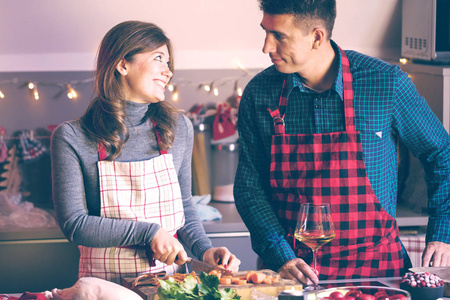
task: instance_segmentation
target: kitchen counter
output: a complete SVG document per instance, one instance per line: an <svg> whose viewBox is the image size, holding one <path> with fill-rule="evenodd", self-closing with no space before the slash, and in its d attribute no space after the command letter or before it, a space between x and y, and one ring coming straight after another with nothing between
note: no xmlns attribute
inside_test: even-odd
<svg viewBox="0 0 450 300"><path fill-rule="evenodd" d="M217 236L226 233L239 233L242 235L249 235L248 230L237 211L234 203L220 202L211 201L209 205L219 210L222 215L222 219L218 221L207 221L203 222L204 228L208 235ZM0 243L6 241L34 240L39 239L66 239L58 227L54 227L50 228L38 228L6 230L0 230ZM397 212L397 220L399 227L420 226L426 226L428 221L428 216L417 214L405 207L399 206Z"/></svg>

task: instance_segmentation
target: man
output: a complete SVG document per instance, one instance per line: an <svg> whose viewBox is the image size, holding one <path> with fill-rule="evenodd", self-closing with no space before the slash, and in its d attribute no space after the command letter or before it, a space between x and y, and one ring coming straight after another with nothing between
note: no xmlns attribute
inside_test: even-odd
<svg viewBox="0 0 450 300"><path fill-rule="evenodd" d="M234 190L236 206L251 234L253 249L261 258L265 267L278 271L282 277L294 279L307 284L316 283L321 279L399 276L411 265L406 252L401 244L395 219L397 196L397 164L396 141L397 136L424 164L429 192L429 219L426 249L423 256L423 266L450 266L450 137L406 74L398 67L353 51L342 51L331 38L336 12L336 0L259 0L263 15L261 26L266 33L263 49L271 58L273 65L255 76L245 89L240 105L238 124L240 139L240 155ZM299 206L305 202L330 204L337 233L336 238L319 249L317 270L310 269L311 251L293 237Z"/></svg>

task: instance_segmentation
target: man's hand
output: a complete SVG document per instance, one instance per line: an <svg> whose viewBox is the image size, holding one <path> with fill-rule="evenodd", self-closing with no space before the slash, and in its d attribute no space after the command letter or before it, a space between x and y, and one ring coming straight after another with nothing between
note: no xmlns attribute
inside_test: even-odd
<svg viewBox="0 0 450 300"><path fill-rule="evenodd" d="M433 241L428 243L423 253L422 258L422 267L429 267L431 263L432 267L443 267L450 266L450 244L442 242L437 241Z"/></svg>
<svg viewBox="0 0 450 300"><path fill-rule="evenodd" d="M312 268L300 258L296 258L286 262L278 271L281 277L284 278L294 280L308 285L312 285L313 283L318 284L319 281L317 271L312 269Z"/></svg>

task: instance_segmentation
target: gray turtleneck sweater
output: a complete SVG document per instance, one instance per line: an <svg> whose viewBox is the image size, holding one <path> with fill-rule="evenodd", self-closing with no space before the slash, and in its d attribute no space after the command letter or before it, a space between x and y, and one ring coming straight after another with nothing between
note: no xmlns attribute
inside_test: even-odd
<svg viewBox="0 0 450 300"><path fill-rule="evenodd" d="M87 137L81 129L79 119L62 123L57 128L52 135L51 148L53 199L56 216L61 229L69 241L88 247L113 247L143 244L149 244L160 227L158 224L100 217L100 201L97 162L99 161L96 141ZM178 232L178 237L194 255L201 259L205 251L212 247L211 242L206 235L192 200L191 189L191 160L193 144L193 129L192 124L186 116L180 114L175 130L175 140L172 148L167 153L172 154L180 185L185 214L186 223ZM127 126L131 137L123 146L121 154L117 157L115 161L125 162L146 160L159 155L159 150L151 121L140 123L148 108L148 104L127 102Z"/></svg>

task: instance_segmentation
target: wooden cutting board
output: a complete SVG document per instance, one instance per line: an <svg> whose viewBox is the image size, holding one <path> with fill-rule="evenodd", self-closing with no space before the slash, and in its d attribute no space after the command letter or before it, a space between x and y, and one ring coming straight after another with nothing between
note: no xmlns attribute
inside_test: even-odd
<svg viewBox="0 0 450 300"><path fill-rule="evenodd" d="M443 280L445 284L444 291L444 296L450 296L450 267L415 267L408 269L412 272L428 272L436 275L439 277Z"/></svg>
<svg viewBox="0 0 450 300"><path fill-rule="evenodd" d="M219 285L219 289L224 288L230 288L235 289L240 296L242 300L253 300L252 293L254 289L260 292L273 296L278 296L278 294L287 289L291 289L302 290L302 285L294 281L286 279L280 279L279 282L270 284L255 284L249 283L245 285L234 285L236 284L228 285ZM137 288L131 289L138 294L145 300L158 300L159 298L157 294L157 287L151 286L138 286ZM123 283L124 286L129 288L134 280L134 278L124 278ZM271 270L258 270L270 276L276 276L279 274ZM241 271L234 274L236 277L243 276L249 271Z"/></svg>

